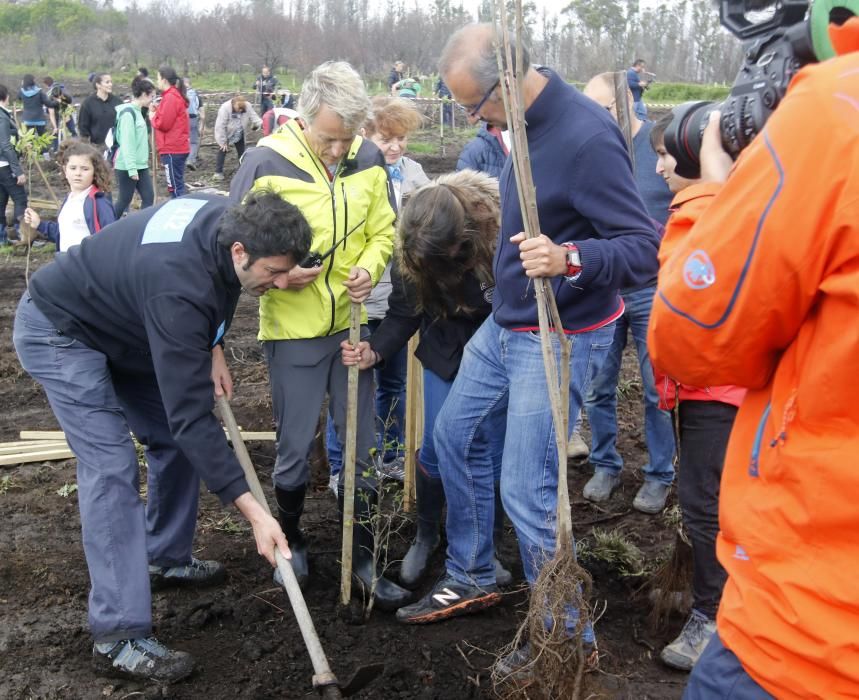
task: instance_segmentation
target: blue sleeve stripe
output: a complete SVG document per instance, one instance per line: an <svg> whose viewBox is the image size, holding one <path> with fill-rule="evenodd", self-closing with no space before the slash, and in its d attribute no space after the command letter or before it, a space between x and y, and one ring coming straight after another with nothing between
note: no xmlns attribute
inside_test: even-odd
<svg viewBox="0 0 859 700"><path fill-rule="evenodd" d="M768 202L757 224L751 246L737 283L724 314L715 323L706 323L679 309L668 300L664 293L660 289L659 294L661 299L671 311L704 329L714 329L724 324L732 312L743 286L756 251L763 227L769 214L784 186L784 171L779 158L770 141L765 130L762 135L767 149L771 155L779 176L779 180L775 190Z"/></svg>
<svg viewBox="0 0 859 700"><path fill-rule="evenodd" d="M141 241L141 245L156 243L177 243L181 241L187 228L199 210L207 204L208 200L188 198L173 199L160 207L148 221Z"/></svg>
<svg viewBox="0 0 859 700"><path fill-rule="evenodd" d="M225 332L225 321L222 321L216 332L215 338L212 344L212 348L213 347L218 344L223 337Z"/></svg>

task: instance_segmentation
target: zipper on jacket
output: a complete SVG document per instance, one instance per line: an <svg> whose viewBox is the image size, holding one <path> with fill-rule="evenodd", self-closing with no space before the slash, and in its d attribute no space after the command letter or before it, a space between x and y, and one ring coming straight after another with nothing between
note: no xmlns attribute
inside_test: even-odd
<svg viewBox="0 0 859 700"><path fill-rule="evenodd" d="M336 183L337 173L335 172L334 178L329 185L331 196L333 234L332 243L333 249L328 262L328 266L325 275L325 285L331 301L331 319L329 329L325 335L330 335L334 328L336 317L336 300L330 282L330 275L334 265L336 255L337 235L335 183Z"/></svg>
<svg viewBox="0 0 859 700"><path fill-rule="evenodd" d="M765 427L771 411L771 403L768 402L759 423L753 444L749 469L749 475L755 477L759 477L759 460Z"/></svg>

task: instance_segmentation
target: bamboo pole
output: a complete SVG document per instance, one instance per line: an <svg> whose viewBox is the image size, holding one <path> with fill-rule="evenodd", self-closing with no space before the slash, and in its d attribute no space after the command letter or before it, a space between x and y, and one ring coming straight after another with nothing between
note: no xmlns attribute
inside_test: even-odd
<svg viewBox="0 0 859 700"><path fill-rule="evenodd" d="M550 281L545 278L536 278L535 285L542 354L555 431L558 462L558 499L557 512L558 522L557 547L561 549L572 545L572 523L566 471L566 451L569 404L568 400L570 343L565 335ZM496 14L499 18L503 42L496 52L501 80L502 94L513 144L512 157L526 237L532 238L541 234L527 140L522 92L522 39L525 35L520 6L517 2L517 40L515 72L504 3L496 1ZM560 372L556 363L551 341L553 331L558 341L560 349Z"/></svg>
<svg viewBox="0 0 859 700"><path fill-rule="evenodd" d="M357 365L352 365L348 369L346 427L344 457L343 461L344 479L343 528L342 541L340 603L344 606L348 606L351 598L351 582L353 545L355 483L357 432L358 393L359 370ZM352 301L351 308L349 342L354 348L360 341L361 311L362 305Z"/></svg>
<svg viewBox="0 0 859 700"><path fill-rule="evenodd" d="M615 101L615 107L617 115L617 122L626 142L629 156L632 163L633 171L635 170L635 158L633 140L632 125L630 114L629 89L626 74L623 70L613 73L613 78Z"/></svg>

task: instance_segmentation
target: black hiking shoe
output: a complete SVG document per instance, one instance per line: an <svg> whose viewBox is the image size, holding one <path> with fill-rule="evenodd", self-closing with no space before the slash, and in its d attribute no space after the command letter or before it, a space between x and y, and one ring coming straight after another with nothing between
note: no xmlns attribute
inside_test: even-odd
<svg viewBox="0 0 859 700"><path fill-rule="evenodd" d="M449 576L444 576L429 593L416 603L400 608L396 614L397 620L407 624L426 624L445 620L449 618L474 612L496 605L501 601L501 595L496 585L481 587L461 583Z"/></svg>
<svg viewBox="0 0 859 700"><path fill-rule="evenodd" d="M224 581L226 576L225 568L221 563L211 560L200 560L192 557L191 562L187 565L183 566L167 567L149 566L149 573L151 590L158 590L172 586L180 586L203 587L216 585Z"/></svg>
<svg viewBox="0 0 859 700"><path fill-rule="evenodd" d="M187 677L193 671L194 663L193 657L185 652L171 650L152 637L94 644L92 667L100 674L166 683L172 683Z"/></svg>

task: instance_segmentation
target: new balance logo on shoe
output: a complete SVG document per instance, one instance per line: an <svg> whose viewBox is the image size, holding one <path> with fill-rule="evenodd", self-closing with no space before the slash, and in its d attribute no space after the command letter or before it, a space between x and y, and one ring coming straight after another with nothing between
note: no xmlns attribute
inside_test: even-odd
<svg viewBox="0 0 859 700"><path fill-rule="evenodd" d="M446 587L440 592L433 594L433 599L441 606L448 606L460 600L461 596L456 593L449 588Z"/></svg>

